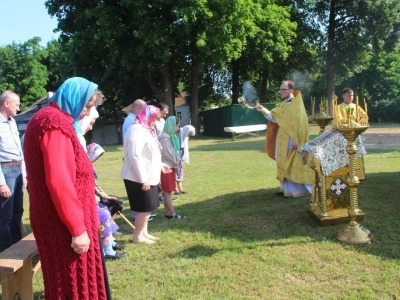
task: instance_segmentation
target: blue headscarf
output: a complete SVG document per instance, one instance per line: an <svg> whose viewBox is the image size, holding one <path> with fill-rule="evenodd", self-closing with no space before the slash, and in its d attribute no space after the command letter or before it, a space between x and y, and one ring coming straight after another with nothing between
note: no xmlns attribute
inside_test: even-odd
<svg viewBox="0 0 400 300"><path fill-rule="evenodd" d="M98 86L97 84L91 82L86 79L79 77L75 77L67 80L60 86L55 94L49 99L49 103L53 102L63 111L69 114L74 119L73 125L75 132L82 133L81 129L78 123L78 118L80 114L89 101L91 97L94 93Z"/></svg>

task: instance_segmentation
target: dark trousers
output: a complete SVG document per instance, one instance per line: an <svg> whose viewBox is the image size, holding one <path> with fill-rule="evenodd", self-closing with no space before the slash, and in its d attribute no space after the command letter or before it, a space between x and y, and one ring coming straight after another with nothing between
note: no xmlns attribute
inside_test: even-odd
<svg viewBox="0 0 400 300"><path fill-rule="evenodd" d="M23 185L20 167L14 166L1 166L3 172L5 177L6 183L10 190L11 194L9 198L0 197L0 252L1 252L22 239L21 226L21 222L24 209L23 208L23 196L22 185Z"/></svg>

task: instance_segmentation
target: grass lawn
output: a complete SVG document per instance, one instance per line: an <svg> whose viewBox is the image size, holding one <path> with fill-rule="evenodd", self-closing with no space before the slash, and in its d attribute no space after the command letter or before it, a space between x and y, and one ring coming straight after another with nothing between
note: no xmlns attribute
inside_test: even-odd
<svg viewBox="0 0 400 300"><path fill-rule="evenodd" d="M400 152L389 150L370 150L365 158L367 179L358 186L359 206L366 214L365 220L361 223L373 233L374 243L362 245L348 245L335 240L335 234L343 225L319 227L307 213L308 198L283 199L275 195L279 185L275 177L275 164L264 153L264 138L243 137L234 142L227 138L202 138L190 140L190 164L185 166L184 189L189 192L173 202L177 213L186 215L188 219L171 221L164 218L163 205L159 208L155 220L149 224L150 233L162 239L153 245L139 245L131 243L132 231L119 216L115 217L124 235L116 237L118 241L125 244L129 257L116 261L106 261L114 299L330 299L400 299L400 207L399 202L400 182ZM100 184L105 191L127 199L123 183L119 176L122 154L121 146L105 146L106 153L96 164ZM43 299L43 288L41 275L39 271L34 280L35 299ZM126 199L123 214L130 219L129 205ZM319 130L313 126L311 134L316 135ZM25 224L29 223L27 212L24 217Z"/></svg>

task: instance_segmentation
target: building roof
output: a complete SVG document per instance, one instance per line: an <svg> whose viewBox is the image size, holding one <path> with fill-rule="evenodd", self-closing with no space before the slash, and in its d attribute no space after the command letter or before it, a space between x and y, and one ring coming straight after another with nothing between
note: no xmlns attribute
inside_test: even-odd
<svg viewBox="0 0 400 300"><path fill-rule="evenodd" d="M175 98L175 107L178 106L187 105L186 101L186 97L188 96L186 92L184 91L183 91L176 97Z"/></svg>
<svg viewBox="0 0 400 300"><path fill-rule="evenodd" d="M28 123L32 116L39 110L43 107L48 106L48 102L49 98L54 94L52 92L48 92L48 93L22 112L19 114L13 117L16 121L18 123Z"/></svg>

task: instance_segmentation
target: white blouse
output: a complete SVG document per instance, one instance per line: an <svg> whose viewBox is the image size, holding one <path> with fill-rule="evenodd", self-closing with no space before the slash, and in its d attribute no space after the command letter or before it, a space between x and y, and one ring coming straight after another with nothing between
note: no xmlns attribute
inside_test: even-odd
<svg viewBox="0 0 400 300"><path fill-rule="evenodd" d="M126 133L124 139L124 160L120 175L124 179L139 183L150 182L150 186L158 185L160 181L161 167L161 153L157 142L147 129L138 124L133 124Z"/></svg>

